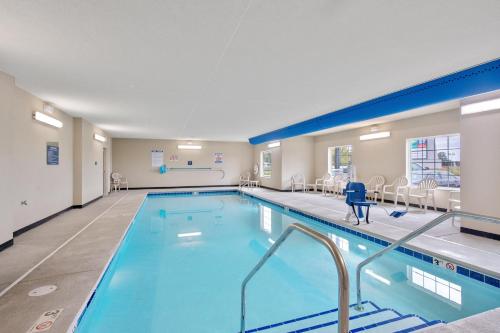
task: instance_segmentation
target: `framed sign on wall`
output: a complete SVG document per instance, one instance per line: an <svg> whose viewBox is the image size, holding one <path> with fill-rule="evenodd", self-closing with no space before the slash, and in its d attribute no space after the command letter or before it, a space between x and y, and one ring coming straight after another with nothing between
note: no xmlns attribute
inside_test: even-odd
<svg viewBox="0 0 500 333"><path fill-rule="evenodd" d="M47 165L59 165L59 143L57 142L48 142L46 147Z"/></svg>

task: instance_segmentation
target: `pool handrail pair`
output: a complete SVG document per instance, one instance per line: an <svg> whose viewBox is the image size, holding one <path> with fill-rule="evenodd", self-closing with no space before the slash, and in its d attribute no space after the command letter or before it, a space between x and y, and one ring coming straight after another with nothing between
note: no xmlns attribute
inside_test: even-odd
<svg viewBox="0 0 500 333"><path fill-rule="evenodd" d="M361 290L361 271L363 267L374 260L395 249L405 243L413 239L441 223L451 218L460 217L475 219L496 224L500 224L500 218L493 217L477 214L460 211L453 211L441 215L430 222L426 224L405 236L384 249L376 253L364 260L357 266L356 275L357 298L357 302L355 309L359 311L363 310Z"/></svg>
<svg viewBox="0 0 500 333"><path fill-rule="evenodd" d="M341 252L332 240L326 236L310 228L298 223L293 223L288 227L268 250L244 280L241 287L241 310L240 333L245 333L246 317L246 286L251 279L277 250L293 231L298 231L314 239L327 248L335 262L338 274L338 333L348 333L349 321L349 278L347 268Z"/></svg>

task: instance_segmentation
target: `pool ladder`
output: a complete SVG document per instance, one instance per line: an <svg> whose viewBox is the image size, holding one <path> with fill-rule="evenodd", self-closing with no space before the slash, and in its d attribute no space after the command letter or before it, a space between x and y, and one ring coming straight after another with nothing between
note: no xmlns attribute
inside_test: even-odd
<svg viewBox="0 0 500 333"><path fill-rule="evenodd" d="M441 223L451 218L454 222L455 217L462 217L498 224L500 224L500 219L493 217L459 211L454 211L443 214L430 222L410 233L384 249L374 254L363 261L357 266L356 275L357 301L355 309L359 311L363 310L361 291L361 269L366 265L376 259L406 243Z"/></svg>
<svg viewBox="0 0 500 333"><path fill-rule="evenodd" d="M241 318L240 333L245 333L246 315L246 287L248 283L253 277L267 261L278 249L293 231L298 231L314 239L327 248L331 255L335 263L338 273L338 307L339 311L338 322L338 333L348 333L349 321L349 277L345 262L341 253L333 241L326 236L310 228L298 223L293 223L287 228L269 249L243 281L241 288Z"/></svg>

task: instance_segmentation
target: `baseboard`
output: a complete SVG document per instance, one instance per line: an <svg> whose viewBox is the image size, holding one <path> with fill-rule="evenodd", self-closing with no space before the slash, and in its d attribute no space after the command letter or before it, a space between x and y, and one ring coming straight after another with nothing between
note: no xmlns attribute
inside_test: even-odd
<svg viewBox="0 0 500 333"><path fill-rule="evenodd" d="M51 215L40 220L34 222L26 226L15 231L14 230L13 236L16 237L22 234L43 224L51 220L59 215L68 211L72 209L79 209L83 208L96 201L102 198L104 196L100 196L82 205L74 205L64 209Z"/></svg>
<svg viewBox="0 0 500 333"><path fill-rule="evenodd" d="M482 237L496 240L500 240L500 235L498 234L482 231L474 229L466 228L467 227L462 227L461 226L460 231L464 233Z"/></svg>
<svg viewBox="0 0 500 333"><path fill-rule="evenodd" d="M175 186L167 187L169 186L155 187L129 187L129 190L147 190L152 189L156 190L161 189L174 189L193 188L197 188L216 187L238 187L237 183L234 185L205 185L185 186Z"/></svg>
<svg viewBox="0 0 500 333"><path fill-rule="evenodd" d="M291 192L291 190L287 190L279 189L274 188L261 185L260 187L266 189L272 190L280 192ZM297 192L299 192L298 190Z"/></svg>
<svg viewBox="0 0 500 333"><path fill-rule="evenodd" d="M75 209L81 209L89 205L90 204L91 204L100 199L104 197L102 195L98 197L87 202L87 203L80 205L73 205L72 208Z"/></svg>
<svg viewBox="0 0 500 333"><path fill-rule="evenodd" d="M14 230L13 236L16 237L28 231L45 223L59 215L63 213L72 209L74 207L68 207L56 213L37 221L30 224L22 228L15 231Z"/></svg>
<svg viewBox="0 0 500 333"><path fill-rule="evenodd" d="M13 238L8 241L3 243L4 244L0 244L0 252L8 248L14 244L14 240Z"/></svg>

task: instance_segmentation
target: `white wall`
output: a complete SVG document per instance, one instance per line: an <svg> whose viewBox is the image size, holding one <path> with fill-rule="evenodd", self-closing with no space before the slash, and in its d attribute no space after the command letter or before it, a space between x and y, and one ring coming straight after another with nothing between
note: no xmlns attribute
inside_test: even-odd
<svg viewBox="0 0 500 333"><path fill-rule="evenodd" d="M113 169L127 177L130 187L164 187L218 185L238 185L240 175L252 169L252 148L250 144L238 142L195 142L203 146L201 150L178 150L176 145L187 143L173 140L125 139L116 138L112 142L113 149L112 153ZM223 179L221 172L213 171L176 171L172 170L160 175L158 167L152 168L151 153L153 149L162 149L164 153L164 161L168 168L188 168L187 161L193 161L192 168L218 168L223 169L225 174ZM223 153L223 163L219 164L214 163L214 153ZM170 161L169 159L172 154L178 155L178 161Z"/></svg>
<svg viewBox="0 0 500 333"><path fill-rule="evenodd" d="M368 132L368 128L363 128L339 132L315 137L315 174L318 179L327 172L328 147L351 144L353 148L352 157L353 164L356 168L356 175L358 180L366 182L374 175L384 175L388 184L401 175L406 175L406 140L410 138L458 133L460 132L460 110L452 110L382 124L378 126L379 131L388 130L392 133L390 138L366 141L360 141L359 136ZM442 208L446 208L448 201L448 191L438 190L436 194L437 205Z"/></svg>
<svg viewBox="0 0 500 333"><path fill-rule="evenodd" d="M497 217L500 217L500 110L496 111L463 116L461 122L461 173L462 177L461 192L462 201L461 206L464 211ZM500 234L500 226L476 221L465 221L461 223L463 227L499 234Z"/></svg>

